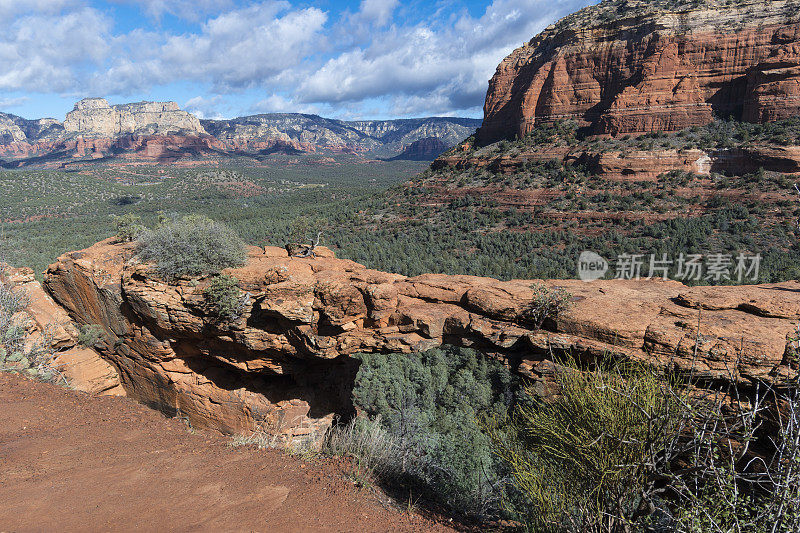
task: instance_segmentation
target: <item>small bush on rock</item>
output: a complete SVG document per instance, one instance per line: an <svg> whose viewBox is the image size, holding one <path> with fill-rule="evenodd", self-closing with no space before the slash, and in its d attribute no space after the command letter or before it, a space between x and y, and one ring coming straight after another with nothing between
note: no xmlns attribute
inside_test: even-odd
<svg viewBox="0 0 800 533"><path fill-rule="evenodd" d="M165 279L170 280L180 277L200 276L217 273L223 269L244 265L246 258L245 244L235 232L223 224L202 216L190 216L164 225L154 230L141 233L137 238L139 258L144 261L153 263L157 273Z"/></svg>
<svg viewBox="0 0 800 533"><path fill-rule="evenodd" d="M219 275L214 278L204 292L205 299L211 311L216 317L226 320L234 320L240 316L244 307L245 300L238 286L238 281L235 277L224 275Z"/></svg>
<svg viewBox="0 0 800 533"><path fill-rule="evenodd" d="M95 324L89 324L81 326L77 340L80 345L87 347L92 347L104 336L105 332L104 328L102 326Z"/></svg>
<svg viewBox="0 0 800 533"><path fill-rule="evenodd" d="M135 240L139 234L147 229L142 225L140 217L132 213L128 213L121 216L113 216L117 232L116 239L120 242L131 242Z"/></svg>
<svg viewBox="0 0 800 533"><path fill-rule="evenodd" d="M561 288L556 288L552 289L539 282L530 286L533 290L533 295L531 300L526 307L523 313L523 318L537 329L541 327L545 320L554 318L568 309L572 302L572 294Z"/></svg>

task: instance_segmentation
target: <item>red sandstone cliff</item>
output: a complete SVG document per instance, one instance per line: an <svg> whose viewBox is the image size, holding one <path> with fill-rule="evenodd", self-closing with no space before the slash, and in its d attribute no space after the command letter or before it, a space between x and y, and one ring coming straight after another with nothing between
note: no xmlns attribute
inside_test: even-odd
<svg viewBox="0 0 800 533"><path fill-rule="evenodd" d="M202 293L209 279L184 280L166 284L133 258L130 246L105 241L85 250L64 255L46 271L44 287L78 324L100 324L107 334L95 349L116 368L127 395L156 408L190 418L192 425L236 433L259 426L277 434L276 442L319 441L335 415L351 411L350 393L358 362L348 356L360 352L407 353L447 343L472 346L504 358L513 369L542 384L551 373L550 353L564 350L593 357L621 356L695 372L708 379L745 381L795 375L797 367L791 356L800 317L800 282L744 287L688 287L673 281L548 281L547 285L565 287L573 296L573 307L538 331L525 322L524 309L532 296L531 281L502 282L487 278L427 274L413 278L371 270L321 249L318 259L289 258L281 248L251 248L247 266L227 271L240 280L239 287L250 295L243 315L236 322L218 322L207 311Z"/></svg>
<svg viewBox="0 0 800 533"><path fill-rule="evenodd" d="M800 23L796 20L800 4L797 0L702 0L606 0L560 20L503 60L490 82L484 108L485 118L478 136L483 143L526 135L539 123L560 119L574 119L591 133L608 134L677 130L710 122L716 114L760 123L794 116L800 111Z"/></svg>
<svg viewBox="0 0 800 533"><path fill-rule="evenodd" d="M38 345L54 353L52 367L59 372L58 381L63 380L73 389L93 394L120 395L125 394L115 367L101 357L99 353L89 346L83 346L78 343L79 330L64 308L56 304L35 279L33 271L27 268L13 269L6 267L0 273L0 280L17 286L27 297L28 301L21 318L26 330L26 350Z"/></svg>

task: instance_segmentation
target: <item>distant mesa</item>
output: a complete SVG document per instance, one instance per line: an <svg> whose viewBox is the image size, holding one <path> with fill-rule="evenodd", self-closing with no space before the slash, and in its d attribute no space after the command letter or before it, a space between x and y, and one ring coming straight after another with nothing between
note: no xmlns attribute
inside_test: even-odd
<svg viewBox="0 0 800 533"><path fill-rule="evenodd" d="M71 162L123 159L170 163L183 159L221 158L243 156L256 158L277 154L297 155L305 153L343 153L375 158L390 159L399 155L402 159L431 160L473 133L481 124L480 119L432 118L368 121L341 121L312 115L285 113L255 115L227 120L201 120L172 102L143 102L113 105L103 98L88 98L78 101L62 123L52 118L31 120L0 112L0 154L5 168L31 165L62 166Z"/></svg>
<svg viewBox="0 0 800 533"><path fill-rule="evenodd" d="M65 131L88 135L106 136L110 137L129 134L145 134L149 135L166 134L187 134L202 135L206 133L197 117L180 109L176 102L142 102L110 106L104 98L87 98L76 103L74 109L67 115L63 125Z"/></svg>
<svg viewBox="0 0 800 533"><path fill-rule="evenodd" d="M680 130L689 126L707 124L718 116L753 122L766 122L794 116L800 112L800 23L797 16L800 4L799 0L605 0L558 21L504 59L491 80L484 107L485 119L477 138L483 144L506 138L524 137L542 122L573 119L589 134L614 134Z"/></svg>
<svg viewBox="0 0 800 533"><path fill-rule="evenodd" d="M427 137L412 143L405 147L401 153L390 160L400 160L429 161L435 159L444 152L448 150L451 146L439 138L435 137Z"/></svg>

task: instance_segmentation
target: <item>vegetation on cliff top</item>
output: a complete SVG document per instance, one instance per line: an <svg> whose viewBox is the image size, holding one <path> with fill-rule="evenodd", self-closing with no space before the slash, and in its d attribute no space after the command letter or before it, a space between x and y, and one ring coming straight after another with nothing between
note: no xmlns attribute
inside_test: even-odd
<svg viewBox="0 0 800 533"><path fill-rule="evenodd" d="M533 39L534 43L539 38L553 36L565 31L574 31L578 29L596 28L603 25L617 23L621 20L633 18L639 20L659 14L670 13L683 13L700 9L722 9L734 7L763 4L754 0L604 0L594 5L588 6L557 21L552 27L548 28L541 34Z"/></svg>
<svg viewBox="0 0 800 533"><path fill-rule="evenodd" d="M169 222L153 230L145 230L137 235L137 254L143 261L153 263L157 274L168 280L185 276L200 276L217 273L226 268L231 268L244 265L246 258L245 244L235 232L225 225L202 216L188 216L178 220ZM231 310L226 308L222 311L226 313Z"/></svg>
<svg viewBox="0 0 800 533"><path fill-rule="evenodd" d="M425 239L449 272L520 278L576 276L575 260L582 250L591 250L611 261L623 254L677 258L681 254L762 255L760 282L778 281L800 277L800 249L794 223L800 216L792 175L760 169L716 172L704 177L680 170L667 171L654 178L602 178L580 154L595 154L696 148L710 151L750 147L800 144L800 121L793 119L762 125L723 121L670 134L660 133L614 139L581 136L574 123L562 122L544 125L525 138L476 147L472 139L445 155L432 167L404 187L391 190L386 203L368 214L381 223L373 226L382 238L403 242L406 235L394 236L402 230L415 234L407 240ZM418 273L416 265L426 262L427 255L406 255L401 247L407 272ZM553 159L565 150L576 155L566 163ZM461 257L471 260L471 268L463 270Z"/></svg>

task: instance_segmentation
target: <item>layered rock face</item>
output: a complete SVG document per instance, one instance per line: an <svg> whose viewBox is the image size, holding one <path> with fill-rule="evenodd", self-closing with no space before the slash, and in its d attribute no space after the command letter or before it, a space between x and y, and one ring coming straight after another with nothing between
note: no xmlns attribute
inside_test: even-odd
<svg viewBox="0 0 800 533"><path fill-rule="evenodd" d="M535 151L520 151L489 156L454 151L438 158L431 165L432 170L450 170L454 173L486 169L508 175L524 171L526 164L535 161L542 162L557 161L567 165L580 164L596 177L618 182L657 181L666 173L676 170L692 174L698 177L709 177L713 173L739 175L762 170L787 174L800 173L800 146L754 145L746 148L706 150L689 149L617 150L589 150L578 148L549 146Z"/></svg>
<svg viewBox="0 0 800 533"><path fill-rule="evenodd" d="M62 125L54 119L49 118L34 120L27 120L17 116L0 112L0 148L21 143L25 144L34 139L45 139L54 138L63 134L64 130Z"/></svg>
<svg viewBox="0 0 800 533"><path fill-rule="evenodd" d="M79 330L65 310L54 302L35 279L33 271L27 268L17 269L6 267L2 269L4 281L10 282L27 296L28 303L23 313L26 317L20 322L26 324L26 348L30 349L37 345L54 353L52 366L60 373L59 379L63 379L71 388L92 394L119 395L125 394L115 367L101 357L97 351L88 346L81 346L78 342Z"/></svg>
<svg viewBox="0 0 800 533"><path fill-rule="evenodd" d="M77 102L72 112L68 113L63 125L66 132L90 136L112 137L131 134L146 135L182 133L192 135L206 134L197 117L180 109L175 102L144 102L110 106L106 100L101 98L88 98Z"/></svg>
<svg viewBox="0 0 800 533"><path fill-rule="evenodd" d="M574 296L571 310L537 330L528 321L526 311L533 297L532 281L501 282L487 278L427 274L412 278L371 270L351 261L337 259L324 248L316 259L289 258L283 248L251 248L246 267L225 271L239 280L240 289L248 294L243 315L233 322L221 322L210 314L203 293L209 279L163 282L133 258L131 247L106 241L83 251L66 254L46 271L44 287L81 324L101 324L108 335L98 350L117 370L127 394L162 411L188 417L194 425L233 433L262 427L276 436L275 443L318 442L335 415L352 414L350 394L358 363L351 355L361 352L410 353L447 343L474 347L504 359L511 367L544 386L552 375L551 353L567 351L592 357L626 357L688 372L712 380L771 380L797 373L794 346L800 314L800 282L744 287L688 288L674 281L547 281L549 287L564 287Z"/></svg>
<svg viewBox="0 0 800 533"><path fill-rule="evenodd" d="M88 98L78 102L62 124L53 119L27 120L12 115L0 114L0 155L9 159L3 166L12 167L32 164L103 158L110 156L133 157L159 163L169 163L181 158L212 153L225 147L207 134L196 117L182 110L173 102L145 102L110 106L103 98Z"/></svg>
<svg viewBox="0 0 800 533"><path fill-rule="evenodd" d="M795 116L800 108L800 25L796 17L800 4L797 0L707 0L606 0L560 20L503 60L491 80L484 107L485 119L477 137L484 143L528 134L539 123L563 119L575 120L590 133L616 134L675 130L710 122L715 115L759 122Z"/></svg>

